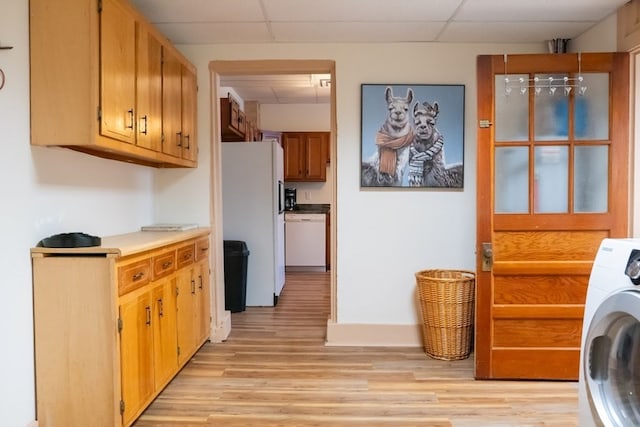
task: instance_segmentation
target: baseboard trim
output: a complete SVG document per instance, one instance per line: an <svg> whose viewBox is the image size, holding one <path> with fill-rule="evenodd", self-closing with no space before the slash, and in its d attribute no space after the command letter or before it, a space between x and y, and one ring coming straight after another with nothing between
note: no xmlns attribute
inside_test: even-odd
<svg viewBox="0 0 640 427"><path fill-rule="evenodd" d="M225 341L228 337L231 331L231 311L225 310L218 326L212 328L211 333L210 341L216 343Z"/></svg>
<svg viewBox="0 0 640 427"><path fill-rule="evenodd" d="M28 424L27 425L26 427L38 427L38 422L39 421L36 420L32 421Z"/></svg>
<svg viewBox="0 0 640 427"><path fill-rule="evenodd" d="M376 346L399 347L422 347L423 343L421 325L400 325L378 324L350 324L336 323L329 320L327 324L326 346Z"/></svg>

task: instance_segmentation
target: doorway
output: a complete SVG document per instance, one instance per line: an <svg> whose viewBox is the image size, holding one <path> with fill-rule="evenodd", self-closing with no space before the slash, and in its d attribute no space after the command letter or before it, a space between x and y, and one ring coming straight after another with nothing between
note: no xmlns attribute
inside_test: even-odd
<svg viewBox="0 0 640 427"><path fill-rule="evenodd" d="M211 200L212 224L217 247L222 248L222 233L214 230L223 230L222 216L221 135L221 127L219 107L219 89L221 76L236 75L240 76L255 75L314 74L329 74L332 82L330 101L330 137L329 148L332 161L331 174L331 210L334 217L337 210L336 197L337 180L336 143L336 111L335 88L335 62L326 60L246 60L242 61L213 61L209 63L211 93L210 97L211 111L211 168ZM223 256L221 252L214 257L214 271L212 271L213 295L212 311L213 321L218 325L226 323L225 319L224 288L224 278L218 272L222 271ZM331 257L330 286L331 304L329 321L336 321L336 220L330 222Z"/></svg>

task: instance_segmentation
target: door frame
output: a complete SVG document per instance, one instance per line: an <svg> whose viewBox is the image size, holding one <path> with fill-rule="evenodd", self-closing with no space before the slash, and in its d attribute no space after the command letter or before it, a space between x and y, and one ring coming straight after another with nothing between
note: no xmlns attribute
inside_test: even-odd
<svg viewBox="0 0 640 427"><path fill-rule="evenodd" d="M329 322L337 322L336 272L337 268L337 142L336 89L335 61L329 60L213 60L208 63L210 90L210 138L211 142L210 157L210 222L212 226L213 253L211 278L212 312L213 331L217 331L215 340L220 341L226 339L231 330L230 313L225 311L223 268L224 264L222 232L223 228L222 213L221 139L220 134L221 125L218 99L219 99L218 89L221 75L309 74L331 74L330 115L330 150L332 187L331 192L331 212L334 217L330 222L331 267L330 272L330 315Z"/></svg>

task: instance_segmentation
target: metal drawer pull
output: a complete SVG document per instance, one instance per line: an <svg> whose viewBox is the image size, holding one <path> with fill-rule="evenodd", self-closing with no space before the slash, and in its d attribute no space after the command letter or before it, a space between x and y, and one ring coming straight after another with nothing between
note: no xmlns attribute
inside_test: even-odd
<svg viewBox="0 0 640 427"><path fill-rule="evenodd" d="M163 269L167 269L172 265L172 261L167 261L163 263L162 266Z"/></svg>
<svg viewBox="0 0 640 427"><path fill-rule="evenodd" d="M133 275L132 278L133 281L137 281L143 278L145 273L141 271Z"/></svg>

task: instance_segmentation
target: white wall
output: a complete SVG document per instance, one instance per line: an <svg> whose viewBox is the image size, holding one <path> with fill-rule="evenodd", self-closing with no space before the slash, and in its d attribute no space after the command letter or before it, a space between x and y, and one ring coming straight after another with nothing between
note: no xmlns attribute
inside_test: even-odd
<svg viewBox="0 0 640 427"><path fill-rule="evenodd" d="M603 20L581 35L570 41L569 47L572 52L615 52L617 49L617 14L614 13Z"/></svg>
<svg viewBox="0 0 640 427"><path fill-rule="evenodd" d="M336 61L337 116L337 176L338 182L337 209L333 209L338 231L337 295L338 323L398 324L419 324L414 294L415 285L414 272L427 268L450 268L475 269L475 211L476 131L476 55L482 54L530 52L545 53L544 44L519 45L451 44L284 44L200 45L180 46L181 50L197 65L199 74L208 73L208 60L277 59L330 59ZM464 84L466 88L465 119L465 184L463 191L362 191L359 186L360 154L360 87L362 83L437 83ZM207 92L201 85L199 98L205 97ZM199 128L202 134L207 123L200 122Z"/></svg>

